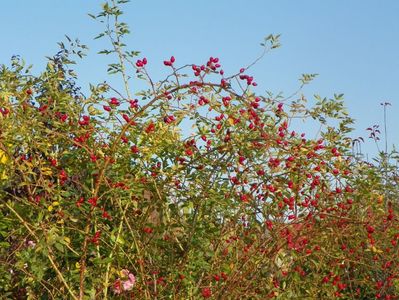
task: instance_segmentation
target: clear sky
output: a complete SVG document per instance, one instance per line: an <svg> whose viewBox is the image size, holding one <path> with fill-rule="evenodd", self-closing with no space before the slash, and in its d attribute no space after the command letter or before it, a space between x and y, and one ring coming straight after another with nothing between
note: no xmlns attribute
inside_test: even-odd
<svg viewBox="0 0 399 300"><path fill-rule="evenodd" d="M294 91L299 85L298 79L302 73L320 73L319 77L303 91L309 98L316 93L322 96L331 96L335 93L344 93L349 112L356 120L354 136L367 136L365 129L374 124L382 124L382 109L379 103L387 101L393 103L388 112L389 144L398 144L399 138L399 17L399 1L395 0L321 0L278 0L204 0L196 1L184 0L157 1L153 0L133 1L125 6L124 20L129 23L132 33L126 42L132 50L138 50L148 58L151 71L154 77L160 79L164 69L162 61L174 54L178 63L203 63L211 56L219 57L226 71L235 71L251 62L261 51L260 42L270 33L281 34L282 47L269 54L251 70L258 84L257 92L262 93L266 90L277 92L282 91L287 95ZM101 25L88 17L87 13L97 13L103 1L91 0L42 0L38 1L20 0L1 1L0 20L0 63L7 63L13 54L19 54L39 72L45 64L45 56L56 53L58 41L64 40L64 33L90 46L89 56L77 67L81 83L86 88L89 82L96 83L107 80L106 58L95 54L105 46L103 41L93 41L93 37L102 30ZM368 142L367 152L374 152L373 144Z"/></svg>

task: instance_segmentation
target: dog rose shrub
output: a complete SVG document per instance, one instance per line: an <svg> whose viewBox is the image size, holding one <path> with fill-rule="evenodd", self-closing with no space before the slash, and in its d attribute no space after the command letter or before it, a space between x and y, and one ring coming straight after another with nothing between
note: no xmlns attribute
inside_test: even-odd
<svg viewBox="0 0 399 300"><path fill-rule="evenodd" d="M34 75L18 56L0 68L0 294L9 299L373 299L397 299L399 294L398 267L399 230L397 217L398 181L395 168L363 162L352 154L352 141L349 137L351 120L345 112L342 95L335 95L332 99L317 97L308 101L300 92L291 97L255 94L251 88L257 85L247 66L233 74L224 74L222 60L214 57L196 64L180 65L178 57L166 57L164 62L151 61L135 51L128 51L122 41L129 29L121 20L121 0L105 4L99 14L92 17L109 25L97 38L109 38L112 47L101 52L115 55L117 62L109 65L108 73L121 75L125 90L120 91L106 83L91 85L89 95L82 94L71 66L76 56L82 57L86 47L69 39L70 46L60 43L61 51L49 59L46 69L39 75ZM313 119L321 129L317 139L309 138L291 123L298 118ZM166 69L170 74L159 81L151 77L147 68L149 64ZM262 44L266 51L279 47L278 36L270 35ZM148 87L132 93L129 88L129 77L143 81ZM313 79L315 74L301 77L301 87Z"/></svg>

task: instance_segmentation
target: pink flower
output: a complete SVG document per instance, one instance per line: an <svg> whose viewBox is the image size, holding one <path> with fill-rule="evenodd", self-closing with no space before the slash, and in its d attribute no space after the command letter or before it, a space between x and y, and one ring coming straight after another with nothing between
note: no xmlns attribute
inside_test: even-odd
<svg viewBox="0 0 399 300"><path fill-rule="evenodd" d="M129 272L128 279L129 280L124 281L123 284L123 289L127 291L132 289L134 285L136 280L134 275L130 273Z"/></svg>
<svg viewBox="0 0 399 300"><path fill-rule="evenodd" d="M119 278L114 282L113 286L113 290L115 294L120 294L121 292L121 283Z"/></svg>
<svg viewBox="0 0 399 300"><path fill-rule="evenodd" d="M29 240L27 243L28 246L32 248L35 248L36 244L34 241Z"/></svg>
<svg viewBox="0 0 399 300"><path fill-rule="evenodd" d="M113 285L113 289L114 293L119 294L123 291L127 291L132 290L133 286L134 287L136 280L135 276L128 270L127 269L123 269L122 271L121 269L121 273L122 277L126 280L122 280L118 278L114 283Z"/></svg>

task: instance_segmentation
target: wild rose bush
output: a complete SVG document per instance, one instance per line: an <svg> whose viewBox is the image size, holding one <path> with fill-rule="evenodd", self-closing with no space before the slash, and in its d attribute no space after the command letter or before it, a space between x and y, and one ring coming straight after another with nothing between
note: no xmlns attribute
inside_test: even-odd
<svg viewBox="0 0 399 300"><path fill-rule="evenodd" d="M255 95L250 88L257 84L246 66L233 75L224 74L220 59L213 57L203 64L179 65L178 58L170 57L162 63L149 61L134 51L127 51L121 40L128 31L127 25L119 21L122 12L119 7L125 0L104 4L102 12L92 18L106 22L113 29L98 36L110 38L112 48L101 53L116 55L119 62L109 65L109 72L122 75L126 91L118 91L107 83L91 86L91 95L83 96L75 82L76 77L70 67L74 55L83 56L84 46L70 40L71 47L61 46L60 52L49 60L46 70L36 77L17 56L0 70L0 96L1 252L0 293L6 297L18 299L202 299L334 299L396 299L398 294L398 261L397 178L394 168L390 174L353 156L348 135L352 121L344 110L342 95L336 95L331 99L316 97L314 106L306 105L306 97L299 93L291 98L271 95ZM291 124L294 118L312 118L321 124L320 138L315 140L293 130ZM154 81L145 67L155 63L171 72L165 79ZM129 89L129 75L148 82L148 88L133 95ZM263 44L266 52L279 46L278 36L270 35ZM302 86L313 80L314 74L302 76ZM191 126L189 135L181 128Z"/></svg>

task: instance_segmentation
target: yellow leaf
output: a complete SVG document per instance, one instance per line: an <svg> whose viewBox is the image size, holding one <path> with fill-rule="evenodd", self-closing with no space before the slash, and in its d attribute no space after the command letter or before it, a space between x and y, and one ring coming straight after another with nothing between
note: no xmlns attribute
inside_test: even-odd
<svg viewBox="0 0 399 300"><path fill-rule="evenodd" d="M28 161L24 161L24 162L28 167L33 168L33 166L32 162Z"/></svg>
<svg viewBox="0 0 399 300"><path fill-rule="evenodd" d="M5 152L0 149L0 164L6 164L8 161L8 159ZM0 180L3 180L8 178L7 174L6 176L6 171L2 171L4 172L0 173Z"/></svg>
<svg viewBox="0 0 399 300"><path fill-rule="evenodd" d="M8 160L8 159L5 153L1 150L0 151L0 164L6 164ZM7 174L6 176L6 171L2 171L4 172L0 173L0 180L3 180L8 178Z"/></svg>
<svg viewBox="0 0 399 300"><path fill-rule="evenodd" d="M102 113L99 111L99 110L92 106L89 106L88 109L89 114L92 115L98 115Z"/></svg>
<svg viewBox="0 0 399 300"><path fill-rule="evenodd" d="M0 163L2 164L6 164L8 160L8 159L5 153L0 148Z"/></svg>
<svg viewBox="0 0 399 300"><path fill-rule="evenodd" d="M104 157L104 152L100 149L96 152L102 157Z"/></svg>
<svg viewBox="0 0 399 300"><path fill-rule="evenodd" d="M50 213L53 209L53 206L51 204L48 208L48 210Z"/></svg>
<svg viewBox="0 0 399 300"><path fill-rule="evenodd" d="M68 244L70 244L70 238L68 237L64 237L64 241Z"/></svg>
<svg viewBox="0 0 399 300"><path fill-rule="evenodd" d="M374 246L371 247L372 252L377 253L383 253L383 251L379 249Z"/></svg>
<svg viewBox="0 0 399 300"><path fill-rule="evenodd" d="M52 175L52 171L51 168L47 167L43 167L41 170L41 172L45 175Z"/></svg>

